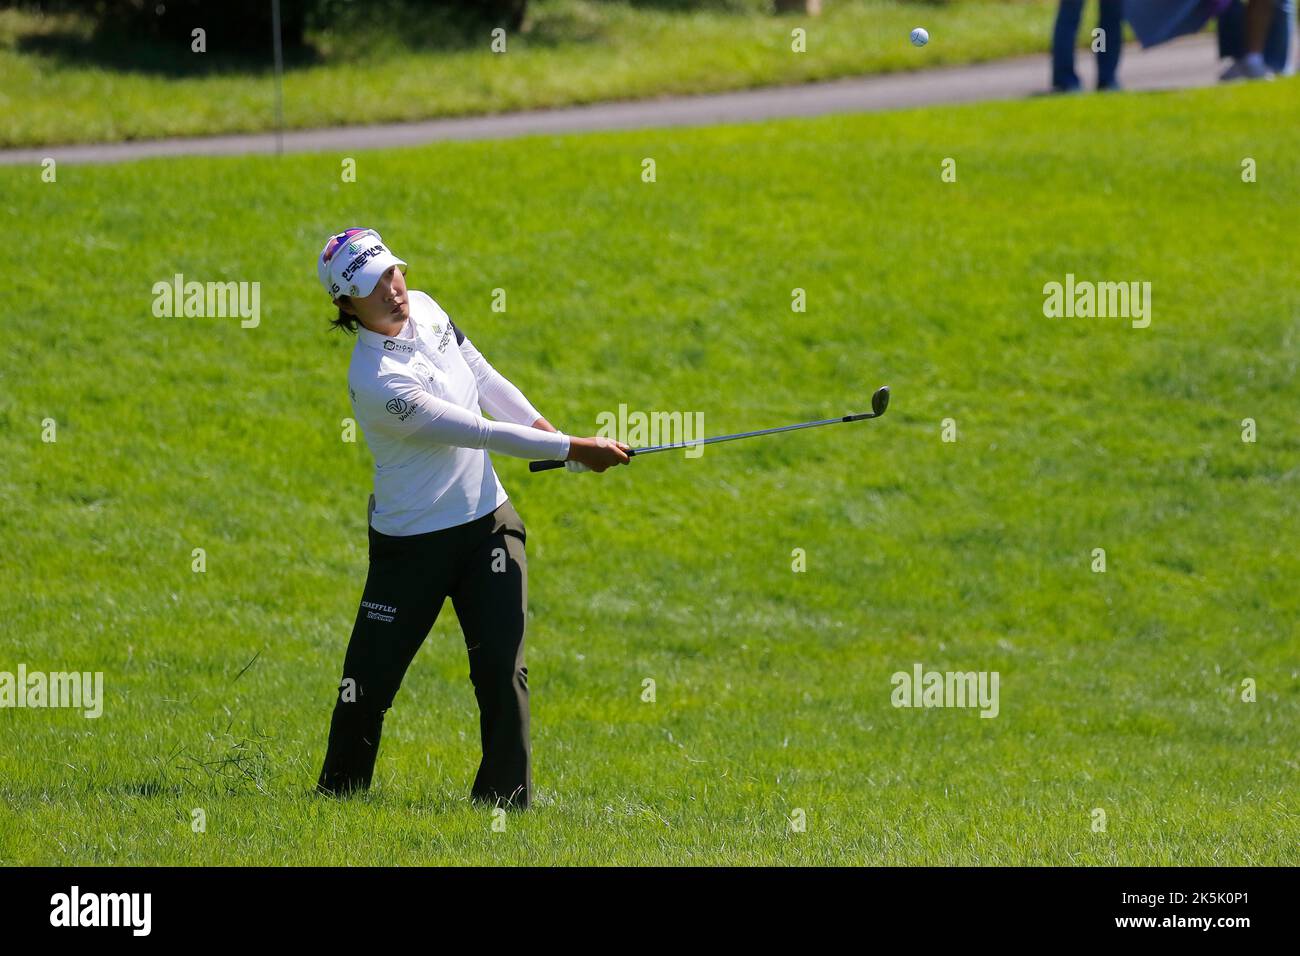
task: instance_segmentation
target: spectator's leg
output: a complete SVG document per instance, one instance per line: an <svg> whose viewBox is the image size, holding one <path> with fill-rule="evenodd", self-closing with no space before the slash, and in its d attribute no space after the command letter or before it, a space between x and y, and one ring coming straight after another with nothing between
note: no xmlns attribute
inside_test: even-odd
<svg viewBox="0 0 1300 956"><path fill-rule="evenodd" d="M1074 57L1079 25L1082 17L1083 0L1060 0L1054 28L1052 46L1052 85L1055 90L1066 91L1078 89L1080 85L1074 66Z"/></svg>
<svg viewBox="0 0 1300 956"><path fill-rule="evenodd" d="M1217 26L1219 57L1235 59L1245 55L1245 8L1241 0L1233 0L1228 8L1220 15Z"/></svg>
<svg viewBox="0 0 1300 956"><path fill-rule="evenodd" d="M1247 0L1244 22L1244 45L1245 51L1220 78L1224 80L1247 79L1261 79L1269 76L1269 70L1265 63L1264 52L1274 14L1275 0Z"/></svg>
<svg viewBox="0 0 1300 956"><path fill-rule="evenodd" d="M1246 28L1247 56L1256 55L1262 57L1265 47L1269 30L1273 18L1275 0L1248 0L1246 12Z"/></svg>
<svg viewBox="0 0 1300 956"><path fill-rule="evenodd" d="M1120 59L1123 39L1123 0L1100 0L1098 26L1104 32L1105 42L1105 51L1097 53L1098 89L1118 89L1117 72Z"/></svg>
<svg viewBox="0 0 1300 956"><path fill-rule="evenodd" d="M1296 0L1279 0L1268 31L1264 54L1265 63L1271 70L1282 75L1289 75L1295 71L1291 56L1292 39L1295 33L1296 15Z"/></svg>

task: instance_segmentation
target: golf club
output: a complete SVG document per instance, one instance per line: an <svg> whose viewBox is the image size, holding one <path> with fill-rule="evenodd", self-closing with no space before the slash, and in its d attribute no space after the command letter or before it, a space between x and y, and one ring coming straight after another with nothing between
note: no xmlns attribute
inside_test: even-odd
<svg viewBox="0 0 1300 956"><path fill-rule="evenodd" d="M628 451L629 458L664 451L754 437L793 430L872 419L882 416L888 407L890 395L889 386L882 386L872 395L871 412L826 419L704 439L642 448L633 448ZM540 472L564 467L564 461L534 461L529 464L529 472Z"/></svg>

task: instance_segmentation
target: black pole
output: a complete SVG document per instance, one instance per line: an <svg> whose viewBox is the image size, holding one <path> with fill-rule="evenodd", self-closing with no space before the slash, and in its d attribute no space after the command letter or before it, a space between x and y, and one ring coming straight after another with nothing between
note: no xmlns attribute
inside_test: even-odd
<svg viewBox="0 0 1300 956"><path fill-rule="evenodd" d="M280 6L280 0L272 0L273 37L275 72L275 99L277 142L277 154L283 155L283 139L284 129L282 79L283 69Z"/></svg>

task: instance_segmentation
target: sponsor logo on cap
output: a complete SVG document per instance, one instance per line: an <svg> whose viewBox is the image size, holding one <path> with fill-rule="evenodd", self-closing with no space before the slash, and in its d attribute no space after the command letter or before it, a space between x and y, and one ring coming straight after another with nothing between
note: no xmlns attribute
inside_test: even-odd
<svg viewBox="0 0 1300 956"><path fill-rule="evenodd" d="M341 277L346 281L350 281L367 261L387 251L382 244L376 244L370 248L362 251L355 256L341 272Z"/></svg>

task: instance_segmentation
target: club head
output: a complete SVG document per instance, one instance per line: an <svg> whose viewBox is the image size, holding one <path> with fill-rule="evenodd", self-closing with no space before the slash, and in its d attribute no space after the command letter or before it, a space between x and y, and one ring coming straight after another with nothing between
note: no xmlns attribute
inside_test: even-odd
<svg viewBox="0 0 1300 956"><path fill-rule="evenodd" d="M884 414L889 405L890 391L888 386L882 386L873 394L872 401L872 409L874 416L878 417Z"/></svg>

